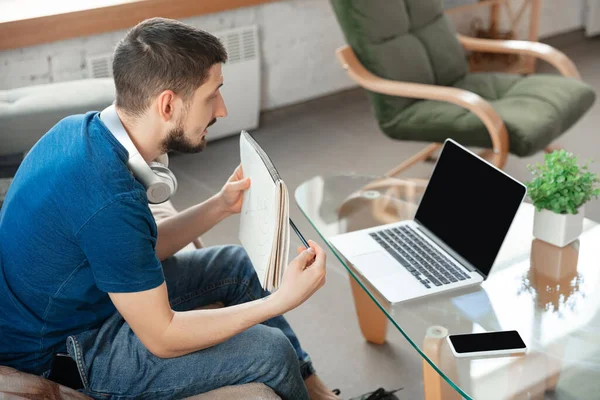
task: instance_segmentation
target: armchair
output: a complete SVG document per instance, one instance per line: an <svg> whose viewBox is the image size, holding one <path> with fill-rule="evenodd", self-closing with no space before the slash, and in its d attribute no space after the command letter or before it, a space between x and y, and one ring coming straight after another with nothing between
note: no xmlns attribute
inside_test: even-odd
<svg viewBox="0 0 600 400"><path fill-rule="evenodd" d="M593 89L581 81L579 73L571 60L561 52L545 44L525 41L506 41L479 39L456 35L443 12L441 0L330 0L349 45L336 50L339 61L350 77L368 91L372 106L381 130L392 139L429 142L427 147L388 172L386 176L395 176L415 164L431 157L448 136L464 145L486 148L482 155L499 168L504 166L509 153L524 157L542 150L551 151L557 147L551 143L570 128L593 104L595 97ZM529 55L545 60L558 69L562 76L537 74L528 76L500 73L468 73L465 50Z"/></svg>

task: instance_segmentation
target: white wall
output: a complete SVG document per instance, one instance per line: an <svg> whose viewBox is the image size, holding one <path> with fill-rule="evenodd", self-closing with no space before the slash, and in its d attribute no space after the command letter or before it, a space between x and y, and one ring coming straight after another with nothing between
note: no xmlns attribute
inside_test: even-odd
<svg viewBox="0 0 600 400"><path fill-rule="evenodd" d="M258 24L260 32L260 43L262 54L262 109L271 109L342 90L353 86L335 59L334 50L345 42L327 0L287 0L237 10L185 19L183 21L199 28L214 32L235 27ZM118 31L18 49L0 52L0 90L43 83L88 78L86 56L110 52L126 31ZM584 0L544 0L540 25L541 37L576 29L582 26L582 13ZM470 15L453 18L460 31L468 31Z"/></svg>
<svg viewBox="0 0 600 400"><path fill-rule="evenodd" d="M540 37L546 37L578 29L584 27L583 18L583 12L585 4L585 0L542 0L542 8L540 20Z"/></svg>
<svg viewBox="0 0 600 400"><path fill-rule="evenodd" d="M352 86L352 82L346 77L334 58L334 50L345 42L327 0L292 0L271 3L209 15L183 19L183 21L201 29L214 32L230 28L255 24L259 26L260 43L262 54L262 109L270 109L316 97ZM42 83L88 78L86 56L111 52L118 40L124 35L125 31L107 33L19 49L0 52L0 90Z"/></svg>

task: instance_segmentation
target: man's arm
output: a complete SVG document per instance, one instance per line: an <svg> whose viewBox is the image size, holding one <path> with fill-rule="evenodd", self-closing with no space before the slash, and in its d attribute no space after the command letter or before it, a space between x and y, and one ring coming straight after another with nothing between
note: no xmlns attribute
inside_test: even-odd
<svg viewBox="0 0 600 400"><path fill-rule="evenodd" d="M278 291L268 297L246 303L225 308L182 312L174 312L169 305L167 288L165 282L156 288L140 292L128 293L109 293L110 297L117 309L146 348L158 357L167 358L180 356L218 344L243 331L250 327L295 308L306 300L325 283L325 252L311 241L311 249L302 251L289 265L285 273L283 282Z"/></svg>
<svg viewBox="0 0 600 400"><path fill-rule="evenodd" d="M191 242L209 230L225 218L231 215L222 205L222 201L215 195L202 203L191 207L175 215L160 221L157 225L158 229L158 235L156 247L156 252L157 256L161 261L171 256Z"/></svg>
<svg viewBox="0 0 600 400"><path fill-rule="evenodd" d="M254 325L258 324L281 313L276 301L270 297L234 306L217 309L176 312L171 309L168 301L167 288L165 282L157 288L137 293L110 293L111 299L119 311L146 348L156 356L162 358L168 358L180 356L218 344Z"/></svg>
<svg viewBox="0 0 600 400"><path fill-rule="evenodd" d="M156 247L156 254L161 261L171 256L201 235L205 233L228 216L241 212L244 191L250 187L250 179L244 179L241 165L239 165L218 193L201 204L191 207L181 213L161 221L158 225L158 235Z"/></svg>

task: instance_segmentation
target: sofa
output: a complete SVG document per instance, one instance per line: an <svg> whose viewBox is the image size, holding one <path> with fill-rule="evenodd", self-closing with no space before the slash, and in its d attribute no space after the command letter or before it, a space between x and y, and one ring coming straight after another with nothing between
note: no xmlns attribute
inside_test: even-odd
<svg viewBox="0 0 600 400"><path fill-rule="evenodd" d="M87 79L30 86L7 90L0 90L0 156L23 153L29 150L39 139L46 132L59 121L69 115L84 113L91 110L96 110L100 111L112 103L115 96L115 90L112 78L104 79Z"/></svg>

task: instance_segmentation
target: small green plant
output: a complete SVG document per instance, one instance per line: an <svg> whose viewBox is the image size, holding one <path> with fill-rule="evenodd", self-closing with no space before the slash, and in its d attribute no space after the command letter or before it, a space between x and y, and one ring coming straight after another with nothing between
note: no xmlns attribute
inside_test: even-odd
<svg viewBox="0 0 600 400"><path fill-rule="evenodd" d="M598 198L600 191L597 187L599 181L598 176L588 170L590 160L582 166L578 166L578 157L564 150L558 150L546 155L544 164L536 163L535 167L531 165L527 165L534 177L532 181L527 183L528 194L537 210L546 209L559 214L577 214L578 208L592 198Z"/></svg>

